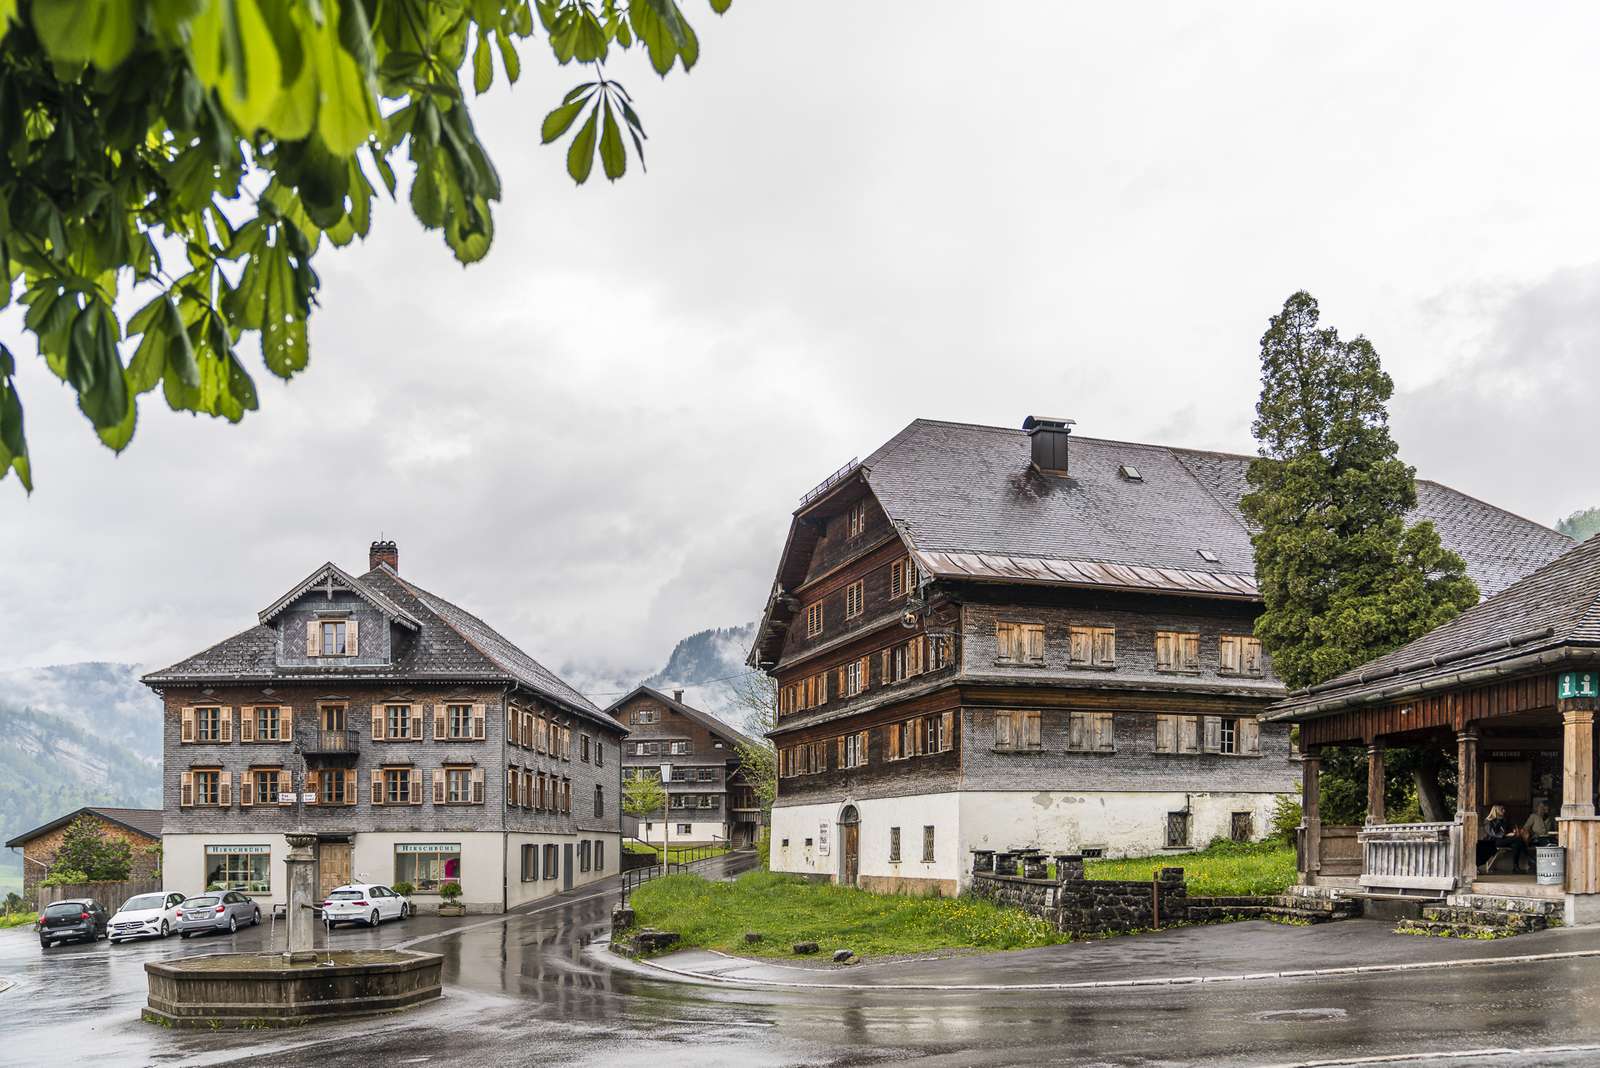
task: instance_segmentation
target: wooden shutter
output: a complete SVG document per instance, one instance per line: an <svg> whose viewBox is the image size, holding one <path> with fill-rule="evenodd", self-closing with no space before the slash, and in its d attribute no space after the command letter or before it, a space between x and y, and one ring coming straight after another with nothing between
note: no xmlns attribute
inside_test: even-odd
<svg viewBox="0 0 1600 1068"><path fill-rule="evenodd" d="M941 714L942 736L942 751L954 750L955 712L948 711Z"/></svg>
<svg viewBox="0 0 1600 1068"><path fill-rule="evenodd" d="M344 804L353 806L357 803L357 773L355 769L347 769L343 771L344 781Z"/></svg>
<svg viewBox="0 0 1600 1068"><path fill-rule="evenodd" d="M504 733L507 744L514 745L518 744L517 713L508 702L505 706L505 728Z"/></svg>
<svg viewBox="0 0 1600 1068"><path fill-rule="evenodd" d="M181 710L180 741L184 743L191 743L195 741L195 709L191 706L183 706Z"/></svg>
<svg viewBox="0 0 1600 1068"><path fill-rule="evenodd" d="M320 644L320 628L318 620L312 619L306 623L306 657L317 657L321 655Z"/></svg>
<svg viewBox="0 0 1600 1068"><path fill-rule="evenodd" d="M370 803L375 806L384 804L384 789L383 772L381 768L373 768L370 772Z"/></svg>
<svg viewBox="0 0 1600 1068"><path fill-rule="evenodd" d="M1073 664L1086 664L1091 662L1093 650L1092 638L1090 633L1086 628L1074 627L1069 631L1070 641L1070 659Z"/></svg>
<svg viewBox="0 0 1600 1068"><path fill-rule="evenodd" d="M384 741L386 736L386 717L383 705L375 704L371 706L371 738L376 741Z"/></svg>
<svg viewBox="0 0 1600 1068"><path fill-rule="evenodd" d="M424 726L423 706L415 703L409 706L410 730L410 737L419 740L423 738Z"/></svg>
<svg viewBox="0 0 1600 1068"><path fill-rule="evenodd" d="M1221 721L1219 717L1207 716L1203 718L1203 748L1206 753L1219 753L1221 749Z"/></svg>
<svg viewBox="0 0 1600 1068"><path fill-rule="evenodd" d="M867 766L869 758L869 748L870 730L861 730L857 736L857 766Z"/></svg>
<svg viewBox="0 0 1600 1068"><path fill-rule="evenodd" d="M908 675L919 675L923 669L923 656L922 652L924 639L920 635L908 644Z"/></svg>
<svg viewBox="0 0 1600 1068"><path fill-rule="evenodd" d="M1174 670L1176 665L1176 655L1177 635L1169 632L1157 632L1155 640L1155 653L1156 669L1161 670Z"/></svg>
<svg viewBox="0 0 1600 1068"><path fill-rule="evenodd" d="M1172 753L1176 751L1176 720L1170 715L1156 715L1155 752L1160 753Z"/></svg>
<svg viewBox="0 0 1600 1068"><path fill-rule="evenodd" d="M1241 639L1235 636L1224 635L1219 638L1219 670L1223 672L1237 673L1241 670L1240 651Z"/></svg>
<svg viewBox="0 0 1600 1068"><path fill-rule="evenodd" d="M517 807L517 782L520 775L515 767L508 767L506 781L506 797L505 802L508 807Z"/></svg>
<svg viewBox="0 0 1600 1068"><path fill-rule="evenodd" d="M1241 753L1256 755L1260 753L1259 721L1253 717L1242 717L1238 721L1241 742L1239 749Z"/></svg>
<svg viewBox="0 0 1600 1068"><path fill-rule="evenodd" d="M446 772L444 768L437 768L432 770L433 804L441 805L446 803Z"/></svg>
<svg viewBox="0 0 1600 1068"><path fill-rule="evenodd" d="M1199 717L1191 716L1183 716L1178 718L1179 741L1179 753L1200 753L1200 738Z"/></svg>
<svg viewBox="0 0 1600 1068"><path fill-rule="evenodd" d="M1035 663L1044 662L1044 629L1042 625L1028 625L1022 629L1026 644L1025 654L1028 661Z"/></svg>
<svg viewBox="0 0 1600 1068"><path fill-rule="evenodd" d="M242 706L240 710L240 722L239 739L241 743L254 742L256 737L255 730L255 718L256 710L254 706Z"/></svg>
<svg viewBox="0 0 1600 1068"><path fill-rule="evenodd" d="M423 793L420 770L413 768L408 773L407 779L408 793L408 804L413 805L421 805L423 801Z"/></svg>
<svg viewBox="0 0 1600 1068"><path fill-rule="evenodd" d="M1023 713L1026 731L1026 747L1031 748L1039 748L1041 744L1041 714L1035 711Z"/></svg>
<svg viewBox="0 0 1600 1068"><path fill-rule="evenodd" d="M193 773L186 771L180 773L180 798L179 803L180 807L191 807L194 802L194 794Z"/></svg>
<svg viewBox="0 0 1600 1068"><path fill-rule="evenodd" d="M997 659L1010 660L1015 659L1017 654L1016 625L1010 623L997 621L995 625L996 631Z"/></svg>
<svg viewBox="0 0 1600 1068"><path fill-rule="evenodd" d="M241 772L241 784L240 807L250 807L254 804L255 782L256 772L252 769L247 769Z"/></svg>
<svg viewBox="0 0 1600 1068"><path fill-rule="evenodd" d="M845 737L841 735L836 740L836 768L843 769L846 765L846 744Z"/></svg>
<svg viewBox="0 0 1600 1068"><path fill-rule="evenodd" d="M472 707L472 737L477 740L482 740L486 738L486 705L482 703L474 703Z"/></svg>
<svg viewBox="0 0 1600 1068"><path fill-rule="evenodd" d="M1095 750L1105 752L1115 750L1114 724L1114 717L1112 713L1097 713L1094 723L1094 737L1093 742Z"/></svg>
<svg viewBox="0 0 1600 1068"><path fill-rule="evenodd" d="M359 651L358 635L359 631L359 622L353 618L346 622L346 655L353 657L357 656Z"/></svg>
<svg viewBox="0 0 1600 1068"><path fill-rule="evenodd" d="M897 760L901 758L900 734L900 728L898 724L892 724L888 727L886 753L886 760Z"/></svg>
<svg viewBox="0 0 1600 1068"><path fill-rule="evenodd" d="M1262 658L1262 647L1259 639L1251 638L1242 638L1240 642L1241 649L1240 668L1243 673L1254 675L1259 675L1263 673Z"/></svg>
<svg viewBox="0 0 1600 1068"><path fill-rule="evenodd" d="M289 706L280 706L280 719L279 724L280 740L293 742L293 709Z"/></svg>
<svg viewBox="0 0 1600 1068"><path fill-rule="evenodd" d="M322 775L337 775L342 773L336 770L323 771L308 769L305 775L305 779L302 785L304 791L313 795L312 799L305 803L309 804L319 804L321 800ZM345 774L353 774L353 772L346 772Z"/></svg>
<svg viewBox="0 0 1600 1068"><path fill-rule="evenodd" d="M232 773L228 771L219 772L218 799L218 807L232 807Z"/></svg>
<svg viewBox="0 0 1600 1068"><path fill-rule="evenodd" d="M434 724L433 737L435 741L445 740L447 733L446 704L442 703L434 703Z"/></svg>
<svg viewBox="0 0 1600 1068"><path fill-rule="evenodd" d="M221 707L219 711L219 741L226 743L232 742L233 737L233 721L234 709L230 707Z"/></svg>
<svg viewBox="0 0 1600 1068"><path fill-rule="evenodd" d="M1181 636L1181 658L1182 666L1185 671L1195 671L1199 669L1199 636L1195 634L1186 634Z"/></svg>
<svg viewBox="0 0 1600 1068"><path fill-rule="evenodd" d="M1114 628L1097 628L1094 633L1094 649L1093 660L1096 665L1111 666L1116 663L1116 633Z"/></svg>
<svg viewBox="0 0 1600 1068"><path fill-rule="evenodd" d="M1013 717L1012 713L1000 712L995 715L995 744L997 748L1012 748L1016 746Z"/></svg>
<svg viewBox="0 0 1600 1068"><path fill-rule="evenodd" d="M1088 741L1085 736L1086 732L1085 714L1080 712L1072 712L1069 717L1068 734L1068 748L1074 750L1080 750L1088 748Z"/></svg>
<svg viewBox="0 0 1600 1068"><path fill-rule="evenodd" d="M471 786L472 792L471 796L473 804L485 804L485 773L482 767L474 767L471 772ZM569 799L570 797L570 783L569 785Z"/></svg>

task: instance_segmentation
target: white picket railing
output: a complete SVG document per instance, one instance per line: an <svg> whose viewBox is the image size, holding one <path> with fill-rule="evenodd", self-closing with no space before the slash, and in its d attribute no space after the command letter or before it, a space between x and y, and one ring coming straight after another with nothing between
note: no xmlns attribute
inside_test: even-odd
<svg viewBox="0 0 1600 1068"><path fill-rule="evenodd" d="M1413 890L1455 890L1458 884L1462 834L1460 823L1369 824L1358 833L1363 855L1362 872L1359 881L1362 886L1377 889Z"/></svg>

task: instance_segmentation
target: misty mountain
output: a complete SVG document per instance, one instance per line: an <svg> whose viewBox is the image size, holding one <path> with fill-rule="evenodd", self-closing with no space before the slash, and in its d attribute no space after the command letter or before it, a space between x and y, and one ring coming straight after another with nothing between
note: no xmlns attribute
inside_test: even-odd
<svg viewBox="0 0 1600 1068"><path fill-rule="evenodd" d="M89 662L0 671L0 704L55 716L93 731L96 736L121 742L134 753L158 769L161 758L161 700L139 681L141 665L121 663Z"/></svg>

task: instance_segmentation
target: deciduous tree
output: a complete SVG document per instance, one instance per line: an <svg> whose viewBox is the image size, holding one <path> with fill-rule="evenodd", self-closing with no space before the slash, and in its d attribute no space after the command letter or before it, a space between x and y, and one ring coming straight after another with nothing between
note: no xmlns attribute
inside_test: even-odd
<svg viewBox="0 0 1600 1068"><path fill-rule="evenodd" d="M611 181L626 172L629 142L642 167L645 133L631 96L604 66L619 52L639 47L659 75L695 65L700 42L674 0L0 0L0 263L43 360L75 393L82 411L106 446L121 451L135 435L138 395L160 388L169 407L238 421L259 402L240 344L254 338L269 372L287 379L308 366L308 323L319 289L312 261L324 242L341 246L369 232L376 185L396 194L398 169L411 168L409 205L424 227L440 230L458 261L473 263L489 250L501 182L474 128L462 77L481 95L497 76L518 80L528 41L541 34L553 60L593 70L544 117L539 134L546 144L571 134L566 169L579 184L590 178L596 157ZM10 471L31 491L33 474L12 353L0 345L0 478ZM125 319L117 303L131 298L136 311ZM732 1L708 0L718 14Z"/></svg>
<svg viewBox="0 0 1600 1068"><path fill-rule="evenodd" d="M1582 542L1600 533L1600 506L1583 510L1576 511L1556 523L1556 529L1576 541Z"/></svg>
<svg viewBox="0 0 1600 1068"><path fill-rule="evenodd" d="M1413 469L1402 462L1388 425L1387 404L1394 386L1367 338L1341 339L1336 330L1319 326L1318 302L1303 290L1290 296L1261 339L1262 388L1253 429L1261 455L1250 464L1243 510L1257 529L1253 536L1256 576L1266 606L1255 625L1279 675L1291 689L1318 683L1412 640L1477 602L1478 591L1459 556L1443 546L1431 521L1405 522L1417 499Z"/></svg>

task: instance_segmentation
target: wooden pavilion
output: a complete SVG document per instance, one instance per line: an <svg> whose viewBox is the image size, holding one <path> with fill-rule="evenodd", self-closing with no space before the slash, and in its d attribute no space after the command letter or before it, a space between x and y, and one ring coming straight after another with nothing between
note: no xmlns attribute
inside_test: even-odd
<svg viewBox="0 0 1600 1068"><path fill-rule="evenodd" d="M1595 711L1600 705L1600 538L1594 538L1412 643L1328 682L1293 694L1270 711L1266 718L1300 725L1303 816L1299 837L1300 884L1357 896L1439 898L1471 894L1563 899L1567 923L1600 922L1600 820L1596 814ZM1512 827L1520 824L1541 799L1555 812L1566 872L1560 884L1541 885L1534 875L1497 871L1505 858L1497 856L1483 872L1477 862L1481 820L1492 805L1503 805ZM1422 823L1387 823L1384 798L1386 755L1401 747L1432 749L1441 757L1436 766L1455 769L1454 810L1419 773L1419 793L1432 818ZM1365 746L1369 768L1366 822L1360 827L1324 825L1319 809L1319 777L1324 751L1337 746Z"/></svg>

